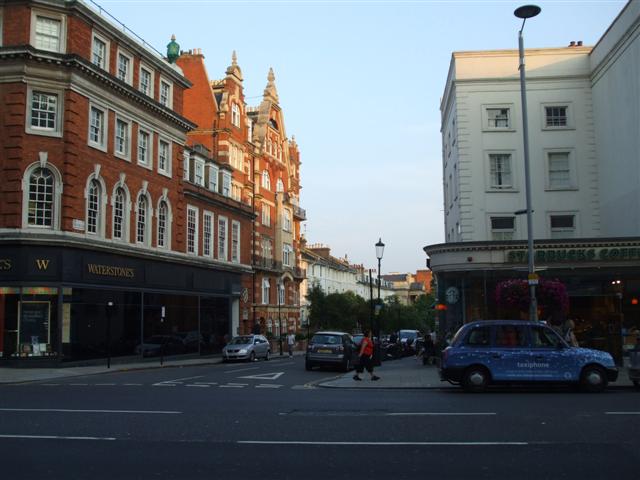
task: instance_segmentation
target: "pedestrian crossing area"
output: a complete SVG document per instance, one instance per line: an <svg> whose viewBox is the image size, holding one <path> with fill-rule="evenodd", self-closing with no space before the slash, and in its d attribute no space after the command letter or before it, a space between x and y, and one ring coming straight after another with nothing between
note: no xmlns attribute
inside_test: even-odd
<svg viewBox="0 0 640 480"><path fill-rule="evenodd" d="M59 383L52 382L48 383L21 384L22 387L34 386L59 387L146 387L169 388L174 388L179 387L195 389L209 389L213 388L226 389L241 389L245 388L254 389L282 389L286 385L278 384L268 384L260 383L256 384L225 382L227 383L207 382L196 382L192 383L174 382L140 383L92 383L70 382L72 383L62 382ZM294 389L298 389L303 386L294 386L288 387Z"/></svg>

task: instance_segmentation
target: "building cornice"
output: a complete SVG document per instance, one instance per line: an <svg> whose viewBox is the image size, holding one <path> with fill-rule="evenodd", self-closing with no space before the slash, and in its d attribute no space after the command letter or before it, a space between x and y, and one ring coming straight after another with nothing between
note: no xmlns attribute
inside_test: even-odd
<svg viewBox="0 0 640 480"><path fill-rule="evenodd" d="M250 205L247 205L232 199L214 194L209 195L195 190L190 190L186 186L184 193L185 198L192 198L201 202L231 210L253 221L257 217Z"/></svg>
<svg viewBox="0 0 640 480"><path fill-rule="evenodd" d="M92 78L104 84L111 90L127 97L144 107L152 113L161 116L186 132L198 126L189 120L143 94L133 87L94 65L82 57L75 54L61 54L39 50L29 45L15 47L0 47L0 61L23 60L50 64L75 69ZM11 77L5 78L4 82L12 81Z"/></svg>

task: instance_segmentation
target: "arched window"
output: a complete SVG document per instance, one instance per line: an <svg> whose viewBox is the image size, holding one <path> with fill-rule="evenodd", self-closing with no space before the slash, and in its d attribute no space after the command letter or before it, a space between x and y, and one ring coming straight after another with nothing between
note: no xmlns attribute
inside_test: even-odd
<svg viewBox="0 0 640 480"><path fill-rule="evenodd" d="M276 192L284 192L284 186L283 182L281 178L278 178L276 185Z"/></svg>
<svg viewBox="0 0 640 480"><path fill-rule="evenodd" d="M164 199L159 202L157 214L158 221L157 226L158 229L157 234L157 246L160 248L170 248L171 236L170 237L171 227L171 217L170 208L168 202Z"/></svg>
<svg viewBox="0 0 640 480"><path fill-rule="evenodd" d="M113 229L112 238L119 240L127 239L127 228L125 214L127 210L127 194L123 187L117 187L114 194L113 201Z"/></svg>
<svg viewBox="0 0 640 480"><path fill-rule="evenodd" d="M266 170L264 170L262 174L262 187L269 190L271 189L269 172Z"/></svg>
<svg viewBox="0 0 640 480"><path fill-rule="evenodd" d="M95 178L89 182L87 193L87 233L97 235L100 231L100 225L102 213L101 202L101 187L99 182Z"/></svg>
<svg viewBox="0 0 640 480"><path fill-rule="evenodd" d="M47 168L39 167L33 170L29 178L28 201L28 225L37 227L54 228L55 190L55 181L53 173Z"/></svg>
<svg viewBox="0 0 640 480"><path fill-rule="evenodd" d="M136 242L142 244L149 245L149 228L151 215L149 207L150 204L148 198L141 193L138 198L136 212Z"/></svg>

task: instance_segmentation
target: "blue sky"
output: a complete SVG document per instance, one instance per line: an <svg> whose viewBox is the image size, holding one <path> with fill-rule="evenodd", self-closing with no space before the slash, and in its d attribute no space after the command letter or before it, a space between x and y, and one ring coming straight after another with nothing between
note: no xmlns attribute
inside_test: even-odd
<svg viewBox="0 0 640 480"><path fill-rule="evenodd" d="M419 1L325 1L105 0L98 3L161 52L174 33L183 50L202 48L210 78L222 78L235 49L243 75L248 105L258 105L266 84L269 67L273 67L288 137L295 136L301 150L302 206L307 210L306 235L309 242L330 245L332 254L369 267L377 266L374 245L380 236L386 245L381 272L412 272L425 267L424 245L444 242L442 200L440 120L439 103L453 50L516 49L520 22L512 12L525 2L501 1ZM625 5L627 0L540 1L541 15L528 21L525 30L525 48L561 47L576 39L593 46Z"/></svg>

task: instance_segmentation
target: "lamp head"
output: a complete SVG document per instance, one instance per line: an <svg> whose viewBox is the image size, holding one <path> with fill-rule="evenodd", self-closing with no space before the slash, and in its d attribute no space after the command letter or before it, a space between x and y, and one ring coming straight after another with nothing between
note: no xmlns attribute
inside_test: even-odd
<svg viewBox="0 0 640 480"><path fill-rule="evenodd" d="M536 5L525 5L518 8L514 11L514 15L517 17L525 20L537 16L541 12L541 8Z"/></svg>
<svg viewBox="0 0 640 480"><path fill-rule="evenodd" d="M378 242L375 244L376 252L376 256L378 260L382 259L385 245L381 240L381 237Z"/></svg>

